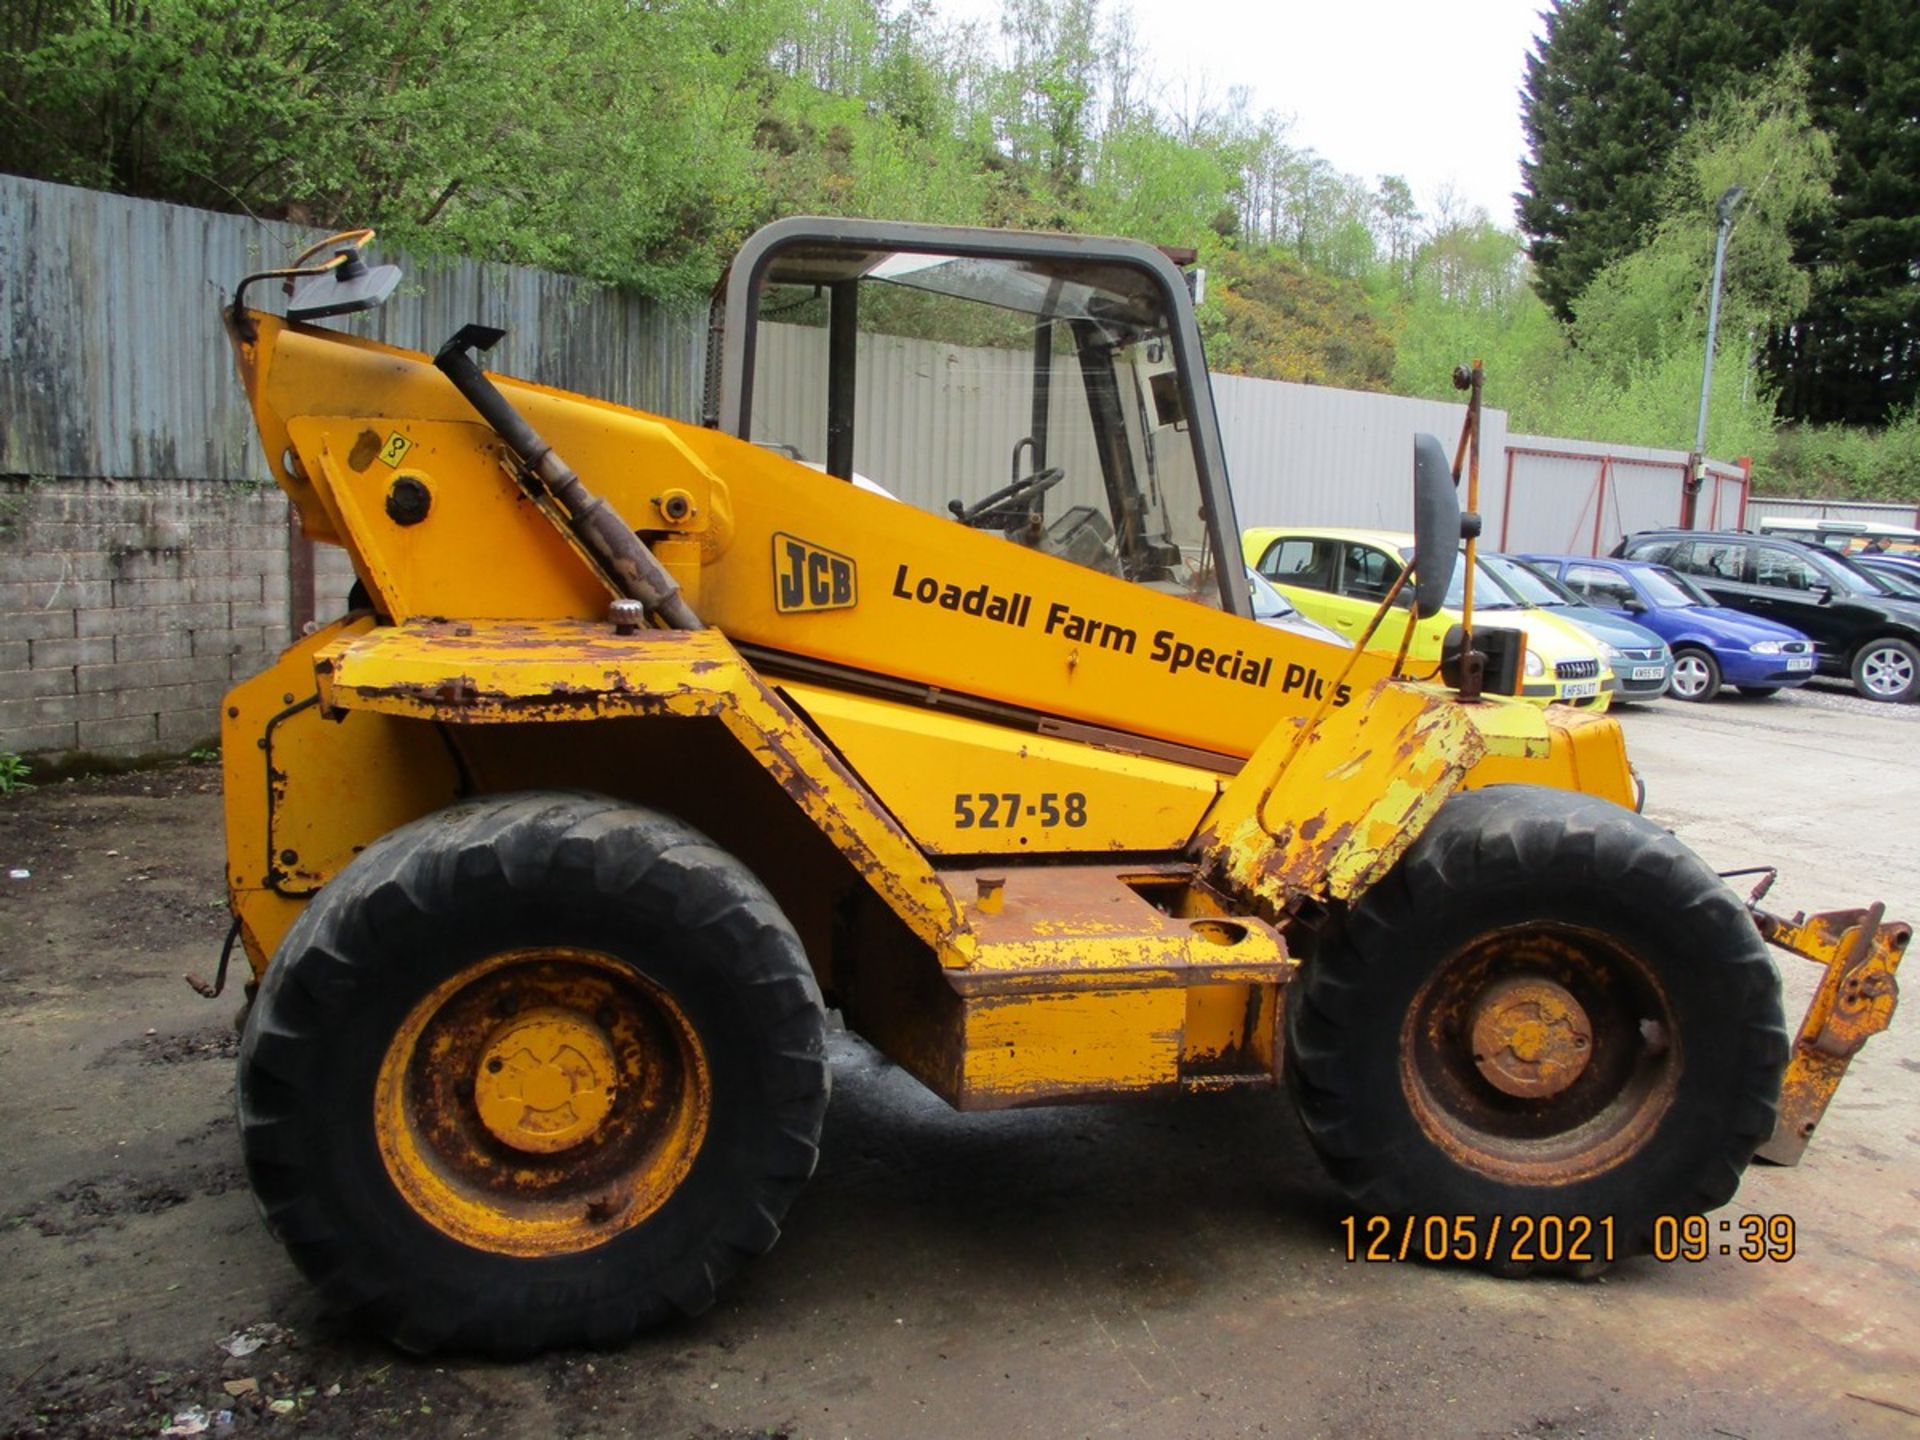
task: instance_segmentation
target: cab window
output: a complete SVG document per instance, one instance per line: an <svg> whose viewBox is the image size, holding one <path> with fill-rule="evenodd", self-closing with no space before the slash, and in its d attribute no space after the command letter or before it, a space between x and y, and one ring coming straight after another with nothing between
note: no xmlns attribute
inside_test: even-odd
<svg viewBox="0 0 1920 1440"><path fill-rule="evenodd" d="M1175 319L1155 275L1119 262L1101 265L899 252L816 253L803 247L777 262L760 291L748 434L760 443L857 485L1026 547L1184 599L1217 607L1224 597L1194 427L1187 415L1172 337ZM853 359L837 412L833 392L836 325Z"/></svg>

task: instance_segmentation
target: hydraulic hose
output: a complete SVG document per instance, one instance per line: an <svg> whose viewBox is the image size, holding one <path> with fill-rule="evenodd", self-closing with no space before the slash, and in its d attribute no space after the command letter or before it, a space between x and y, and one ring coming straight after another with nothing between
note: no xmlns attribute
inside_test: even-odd
<svg viewBox="0 0 1920 1440"><path fill-rule="evenodd" d="M675 630L701 630L705 626L680 593L678 584L621 516L585 486L578 475L526 421L482 371L469 350L489 350L506 332L472 323L462 328L436 354L434 363L508 446L523 467L540 481L561 505L576 536L626 595Z"/></svg>

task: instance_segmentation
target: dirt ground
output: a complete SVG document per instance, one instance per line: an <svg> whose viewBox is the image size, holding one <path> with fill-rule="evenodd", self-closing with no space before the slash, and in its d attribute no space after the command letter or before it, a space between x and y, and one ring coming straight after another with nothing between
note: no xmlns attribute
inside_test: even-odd
<svg viewBox="0 0 1920 1440"><path fill-rule="evenodd" d="M257 1218L242 1175L232 1114L233 998L203 1002L180 981L185 970L210 976L224 928L218 770L190 765L117 779L71 782L0 800L0 877L0 938L0 1435L157 1436L177 1419L215 1434L550 1437L1332 1436L1920 1436L1920 1008L1866 1049L1802 1168L1753 1170L1727 1214L1793 1215L1799 1248L1788 1263L1624 1264L1599 1281L1508 1281L1424 1266L1347 1264L1336 1247L1341 1206L1280 1095L958 1117L844 1036L820 1172L790 1215L785 1239L708 1313L607 1354L566 1353L519 1365L414 1360L332 1327ZM1920 918L1920 707L1890 710L1826 691L1689 708L1669 701L1622 716L1655 815L1719 866L1778 863L1780 909L1886 901L1895 915ZM1811 968L1790 961L1788 1003L1804 1003Z"/></svg>

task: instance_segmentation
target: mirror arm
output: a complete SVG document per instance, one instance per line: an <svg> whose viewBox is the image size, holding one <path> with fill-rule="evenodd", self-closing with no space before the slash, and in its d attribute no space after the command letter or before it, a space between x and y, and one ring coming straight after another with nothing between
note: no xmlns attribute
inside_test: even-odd
<svg viewBox="0 0 1920 1440"><path fill-rule="evenodd" d="M1470 392L1459 446L1456 451L1454 478L1458 486L1462 449L1467 451L1468 461L1466 501L1462 516L1461 533L1466 542L1462 613L1464 636L1460 699L1472 701L1481 698L1485 659L1473 646L1473 603L1480 529L1479 502L1480 452L1483 370L1481 361L1476 358L1469 367L1457 367L1453 375L1454 388Z"/></svg>

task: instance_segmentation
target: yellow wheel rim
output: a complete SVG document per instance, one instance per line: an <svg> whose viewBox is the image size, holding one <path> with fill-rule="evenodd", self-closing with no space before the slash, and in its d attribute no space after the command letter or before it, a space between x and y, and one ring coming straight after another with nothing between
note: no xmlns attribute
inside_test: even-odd
<svg viewBox="0 0 1920 1440"><path fill-rule="evenodd" d="M543 948L497 954L445 981L413 1007L387 1047L377 1076L374 1103L377 1141L388 1175L413 1210L440 1231L474 1248L522 1257L571 1253L601 1244L651 1216L685 1179L705 1137L711 1108L711 1081L704 1049L683 1011L667 993L610 956L586 950Z"/></svg>

